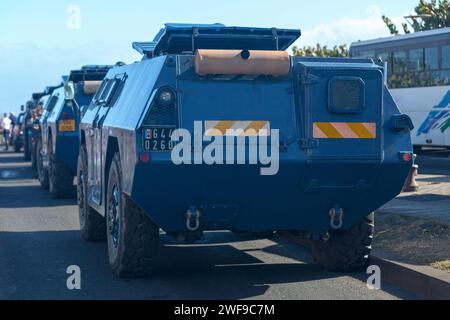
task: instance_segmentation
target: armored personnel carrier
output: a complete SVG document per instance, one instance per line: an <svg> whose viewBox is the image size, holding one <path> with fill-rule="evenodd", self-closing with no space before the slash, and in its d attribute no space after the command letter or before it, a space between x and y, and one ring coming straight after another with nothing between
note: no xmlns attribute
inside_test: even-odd
<svg viewBox="0 0 450 320"><path fill-rule="evenodd" d="M367 59L356 59L291 57L286 51L300 36L300 30L230 27L219 24L209 25L167 24L157 35L153 42L134 43L133 47L143 55L142 61L110 70L80 123L80 149L78 163L78 199L82 237L87 240L107 240L111 268L118 277L139 277L149 275L155 265L161 228L168 234L187 239L199 238L204 231L222 230L258 232L294 231L308 236L316 261L333 271L358 271L368 262L374 229L373 212L399 194L413 162L410 133L412 121L400 112L385 85L383 63Z"/></svg>
<svg viewBox="0 0 450 320"><path fill-rule="evenodd" d="M23 129L23 133L24 137L23 142L24 156L26 161L32 161L32 165L34 172L36 169L36 161L33 151L33 128L36 116L35 112L39 102L43 95L43 93L33 93L31 100L27 101L25 108L25 113Z"/></svg>
<svg viewBox="0 0 450 320"><path fill-rule="evenodd" d="M102 66L92 65L83 67L79 70L73 70L68 77L63 77L64 86L57 89L53 92L51 99L54 100L49 111L48 115L42 123L42 149L41 153L44 172L48 172L48 185L50 193L53 198L68 198L75 197L76 193L76 189L73 182L76 175L79 145L79 126L82 110L88 106L98 89L101 83L111 66Z"/></svg>

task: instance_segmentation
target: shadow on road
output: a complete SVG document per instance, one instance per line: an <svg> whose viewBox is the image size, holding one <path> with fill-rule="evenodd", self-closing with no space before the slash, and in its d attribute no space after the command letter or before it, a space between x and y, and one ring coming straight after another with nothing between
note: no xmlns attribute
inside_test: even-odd
<svg viewBox="0 0 450 320"><path fill-rule="evenodd" d="M328 273L316 265L301 262L267 264L251 255L245 250L239 250L227 244L178 246L166 245L161 247L160 256L154 276L150 279L130 280L121 280L114 277L111 272L108 263L106 243L87 243L82 241L77 231L61 232L11 233L0 233L0 243L8 243L9 247L0 249L0 266L8 268L3 274L14 275L6 279L0 276L0 288L10 288L4 294L9 299L157 299L201 299L212 300L257 298L263 296L272 285L281 284L307 283L322 280L338 278L347 275ZM78 265L82 271L82 291L70 291L66 288L67 266ZM283 244L279 243L267 250L283 256L286 249ZM349 275L365 283L367 276L363 274ZM227 237L227 233L217 233L214 237ZM391 291L392 294L399 296L398 292ZM390 288L382 288L389 293Z"/></svg>
<svg viewBox="0 0 450 320"><path fill-rule="evenodd" d="M23 163L27 163L23 156L19 154L9 154L1 152L0 153L3 156L1 157L0 158L0 164Z"/></svg>
<svg viewBox="0 0 450 320"><path fill-rule="evenodd" d="M9 248L2 248L0 259L13 277L8 280L15 285L0 286L3 288L13 288L6 293L10 299L180 299L242 299L256 297L264 294L271 284L292 283L325 279L330 277L316 266L297 263L287 264L266 264L245 252L228 245L196 246L162 246L160 254L160 259L153 278L141 280L118 280L112 275L108 263L106 243L85 243L80 238L78 231L61 232L11 233L0 233L0 242L9 244ZM66 287L66 268L71 265L79 265L82 271L82 291L69 291Z"/></svg>
<svg viewBox="0 0 450 320"><path fill-rule="evenodd" d="M44 190L38 185L25 185L21 186L0 186L0 193L3 199L0 205L1 208L8 209L30 208L39 207L43 208L48 207L55 207L76 205L76 199L63 200L59 200L51 199L49 192Z"/></svg>

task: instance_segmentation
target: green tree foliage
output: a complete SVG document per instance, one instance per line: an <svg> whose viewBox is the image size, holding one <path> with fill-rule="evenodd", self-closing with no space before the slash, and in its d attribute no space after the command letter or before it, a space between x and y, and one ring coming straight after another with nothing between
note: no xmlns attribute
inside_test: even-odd
<svg viewBox="0 0 450 320"><path fill-rule="evenodd" d="M404 33L411 33L410 25L414 32L424 31L448 27L450 27L450 0L433 0L429 1L421 0L415 9L415 13L409 17L406 17L408 23L403 23L402 26ZM399 30L389 17L384 15L381 17L393 36L400 34Z"/></svg>
<svg viewBox="0 0 450 320"><path fill-rule="evenodd" d="M309 46L305 46L301 48L296 46L293 47L293 54L296 56L321 57L349 57L349 51L346 45L335 46L330 49L326 46L322 46L318 43L315 47Z"/></svg>

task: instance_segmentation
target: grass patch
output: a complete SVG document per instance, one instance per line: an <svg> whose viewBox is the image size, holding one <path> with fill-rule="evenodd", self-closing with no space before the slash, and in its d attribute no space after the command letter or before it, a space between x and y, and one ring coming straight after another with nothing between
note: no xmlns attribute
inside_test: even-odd
<svg viewBox="0 0 450 320"><path fill-rule="evenodd" d="M433 263L430 265L437 269L445 271L450 272L450 261L448 260L444 261L442 261Z"/></svg>
<svg viewBox="0 0 450 320"><path fill-rule="evenodd" d="M432 220L394 214L378 213L376 217L376 233L374 239L374 248L379 248L400 256L413 263L429 265L441 270L450 271L450 226L444 223Z"/></svg>

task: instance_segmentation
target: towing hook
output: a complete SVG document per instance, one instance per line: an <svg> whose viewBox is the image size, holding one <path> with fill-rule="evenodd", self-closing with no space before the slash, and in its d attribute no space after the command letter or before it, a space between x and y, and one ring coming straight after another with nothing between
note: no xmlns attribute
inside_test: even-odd
<svg viewBox="0 0 450 320"><path fill-rule="evenodd" d="M194 232L198 230L200 226L200 220L201 214L199 210L194 207L191 207L186 213L186 227L189 231ZM193 226L193 222L195 223Z"/></svg>
<svg viewBox="0 0 450 320"><path fill-rule="evenodd" d="M344 220L344 213L343 209L338 206L333 207L335 208L330 209L329 215L330 219L330 224L333 230L338 230L342 228L344 223L343 218Z"/></svg>

